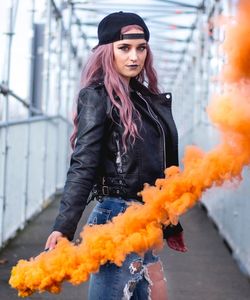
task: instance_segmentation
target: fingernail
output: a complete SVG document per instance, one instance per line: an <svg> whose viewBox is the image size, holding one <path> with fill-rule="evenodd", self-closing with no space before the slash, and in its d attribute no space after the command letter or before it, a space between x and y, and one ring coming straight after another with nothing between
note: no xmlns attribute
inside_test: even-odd
<svg viewBox="0 0 250 300"><path fill-rule="evenodd" d="M49 251L49 248L45 248L47 249L44 249L44 253L45 252Z"/></svg>

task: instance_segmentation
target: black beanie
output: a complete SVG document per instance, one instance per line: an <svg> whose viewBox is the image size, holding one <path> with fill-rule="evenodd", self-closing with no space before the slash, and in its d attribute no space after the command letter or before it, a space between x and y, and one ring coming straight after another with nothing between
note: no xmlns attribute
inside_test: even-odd
<svg viewBox="0 0 250 300"><path fill-rule="evenodd" d="M98 46L101 45L111 43L120 40L121 38L120 32L122 27L130 25L138 25L143 28L146 41L148 41L150 36L149 31L145 23L142 18L138 15L134 13L123 12L121 11L119 12L111 13L101 20L101 21L98 26L98 37L99 41Z"/></svg>

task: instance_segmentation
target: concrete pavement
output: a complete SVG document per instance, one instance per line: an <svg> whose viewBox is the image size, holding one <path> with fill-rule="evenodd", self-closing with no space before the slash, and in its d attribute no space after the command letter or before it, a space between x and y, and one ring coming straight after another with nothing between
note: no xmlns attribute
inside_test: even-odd
<svg viewBox="0 0 250 300"><path fill-rule="evenodd" d="M168 283L169 295L169 300L250 300L250 282L240 271L237 265L233 259L228 249L210 220L207 216L204 210L197 206L185 215L182 219L182 223L185 230L185 238L189 251L184 254L165 248L160 254L163 262ZM0 252L0 300L12 300L21 299L17 296L17 292L9 287L8 282L11 268L21 258L28 258L36 255L43 250L44 243L50 231L51 226L58 210L58 200L56 200L33 220L27 225L25 229ZM61 293L57 295L53 295L48 293L35 294L25 299L38 300L47 299L52 300L56 299L61 300L87 300L87 294L88 282L76 287L66 283ZM92 207L89 205L82 218L78 231L86 221L87 216Z"/></svg>

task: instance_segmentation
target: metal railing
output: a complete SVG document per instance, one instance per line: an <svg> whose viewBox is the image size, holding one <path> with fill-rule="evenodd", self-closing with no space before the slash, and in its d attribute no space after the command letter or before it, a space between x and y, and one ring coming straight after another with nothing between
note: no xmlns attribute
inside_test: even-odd
<svg viewBox="0 0 250 300"><path fill-rule="evenodd" d="M197 30L190 45L185 54L185 58L177 76L174 80L173 96L174 112L180 136L181 156L182 158L186 146L192 144L199 146L205 151L213 148L219 141L219 136L217 130L213 127L208 119L206 112L206 107L213 93L220 91L220 87L217 81L210 79L215 79L221 69L224 57L220 53L219 48L224 37L223 30L213 22L226 8L226 1L215 1L211 0L206 2L206 11L198 16L197 23ZM207 209L209 215L216 224L220 233L231 249L233 255L244 273L250 276L250 249L249 226L250 202L249 203L250 192L248 180L250 173L246 168L243 173L243 180L236 187L225 186L217 188L212 188L203 195L201 200ZM228 5L232 10L236 8L231 1L228 1ZM230 14L234 11L226 11Z"/></svg>
<svg viewBox="0 0 250 300"><path fill-rule="evenodd" d="M76 91L76 78L79 72L81 57L78 53L77 45L73 45L71 39L72 14L69 14L67 25L59 11L68 10L72 13L72 6L70 2L65 6L62 2L57 8L54 1L47 0L44 9L44 19L38 24L42 24L42 36L35 37L36 11L35 1L17 2L12 0L6 7L6 29L4 33L5 39L2 49L1 55L5 53L5 66L0 85L0 221L0 249L20 229L24 227L27 221L41 211L53 197L55 193L63 187L70 157L70 148L69 139L72 129L71 112ZM10 84L11 72L15 72L12 67L13 57L13 41L16 37L16 18L22 5L26 5L30 5L26 8L30 16L30 29L33 33L30 41L30 55L27 62L30 81L21 83L27 85L27 98L22 97L16 92L14 83ZM42 66L34 73L35 59L40 59ZM40 38L38 47L34 49L35 38ZM13 106L17 112L16 116L11 115ZM18 110L21 106L23 113L18 116ZM53 68L56 60L57 64L57 71ZM39 96L41 98L39 103L35 97ZM34 95L34 89L38 90Z"/></svg>

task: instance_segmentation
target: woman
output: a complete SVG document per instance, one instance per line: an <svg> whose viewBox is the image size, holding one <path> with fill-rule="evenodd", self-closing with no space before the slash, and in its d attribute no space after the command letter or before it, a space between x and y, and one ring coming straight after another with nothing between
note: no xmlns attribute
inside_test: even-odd
<svg viewBox="0 0 250 300"><path fill-rule="evenodd" d="M178 164L178 152L177 133L171 112L171 94L159 94L156 73L152 65L152 55L148 44L149 38L149 30L140 16L132 13L117 12L106 16L100 23L98 27L98 37L99 41L82 73L81 89L79 93L76 116L74 120L75 128L71 140L73 151L65 185L59 213L54 226L54 230L49 237L46 244L46 249L53 249L58 239L63 235L72 241L77 224L88 201L92 199L98 200L97 204L89 217L88 224L103 224L125 210L131 201L143 201L137 193L142 189L145 182L153 185L157 178L164 177L164 168ZM149 250L142 259L135 253L129 254L121 267L108 263L101 267L98 273L91 276L89 292L89 299L93 300L100 299L116 300L121 299L167 299L166 285L160 259ZM163 228L163 234L171 248L181 251L186 251L182 236L182 229L180 224ZM147 78L148 83L147 87L143 84Z"/></svg>

